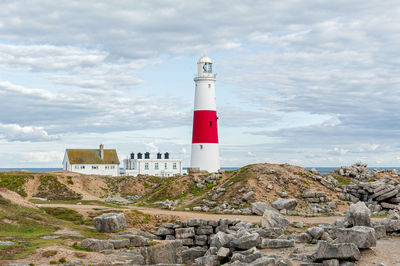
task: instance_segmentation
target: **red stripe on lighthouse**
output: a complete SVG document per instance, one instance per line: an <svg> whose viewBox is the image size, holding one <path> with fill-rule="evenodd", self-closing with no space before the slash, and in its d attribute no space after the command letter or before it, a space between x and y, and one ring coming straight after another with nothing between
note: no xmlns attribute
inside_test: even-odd
<svg viewBox="0 0 400 266"><path fill-rule="evenodd" d="M193 130L192 143L218 143L217 117L216 111L204 110L197 110L199 111L194 111Z"/></svg>

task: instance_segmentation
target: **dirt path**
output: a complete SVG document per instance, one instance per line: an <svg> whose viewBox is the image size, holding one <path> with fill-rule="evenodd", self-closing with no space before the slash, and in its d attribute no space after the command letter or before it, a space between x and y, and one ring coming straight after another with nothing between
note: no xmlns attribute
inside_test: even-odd
<svg viewBox="0 0 400 266"><path fill-rule="evenodd" d="M260 216L250 215L243 215L221 214L202 213L179 211L174 211L161 209L129 206L131 207L120 208L117 210L138 210L144 213L155 215L169 215L178 216L181 220L185 221L193 218L209 220L217 220L222 218L237 219L253 223L257 223L260 222ZM306 224L333 223L337 219L341 219L344 217L338 216L309 217L291 216L285 216L291 222L299 222L301 221ZM73 209L79 212L84 215L95 210L104 209L113 209L107 207L96 205L84 205L62 204L42 204L43 206L50 207L61 207Z"/></svg>

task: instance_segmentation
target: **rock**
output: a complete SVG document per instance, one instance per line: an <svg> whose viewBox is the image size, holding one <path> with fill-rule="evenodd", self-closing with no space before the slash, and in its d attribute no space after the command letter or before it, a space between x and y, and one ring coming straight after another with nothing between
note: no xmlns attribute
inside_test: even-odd
<svg viewBox="0 0 400 266"><path fill-rule="evenodd" d="M213 227L211 226L202 226L198 228L195 228L195 231L197 235L208 235L213 234Z"/></svg>
<svg viewBox="0 0 400 266"><path fill-rule="evenodd" d="M249 191L251 192L247 192L247 193L243 195L242 200L247 201L255 194L253 191Z"/></svg>
<svg viewBox="0 0 400 266"><path fill-rule="evenodd" d="M230 252L230 249L228 248L222 247L218 250L217 255L219 260L221 260L229 256Z"/></svg>
<svg viewBox="0 0 400 266"><path fill-rule="evenodd" d="M15 242L9 241L0 241L0 246L10 246L15 244Z"/></svg>
<svg viewBox="0 0 400 266"><path fill-rule="evenodd" d="M219 261L217 255L212 255L210 256L204 256L196 259L195 262L195 266L217 266L219 265Z"/></svg>
<svg viewBox="0 0 400 266"><path fill-rule="evenodd" d="M266 257L262 257L260 258L259 258L249 264L251 266L283 266L286 264L277 264L274 258ZM290 266L293 264L289 263L291 264L287 264L285 265Z"/></svg>
<svg viewBox="0 0 400 266"><path fill-rule="evenodd" d="M313 255L314 260L317 261L327 260L331 259L348 260L352 261L361 259L361 254L357 246L353 243L343 243L333 244L326 241L319 241L315 252Z"/></svg>
<svg viewBox="0 0 400 266"><path fill-rule="evenodd" d="M305 198L314 198L315 196L315 192L311 191L306 191L302 193L302 197Z"/></svg>
<svg viewBox="0 0 400 266"><path fill-rule="evenodd" d="M398 190L396 189L393 190L388 192L384 194L383 194L377 198L376 197L376 201L382 201L389 198L394 197L396 194L397 196Z"/></svg>
<svg viewBox="0 0 400 266"><path fill-rule="evenodd" d="M97 231L102 232L116 232L122 229L126 228L126 221L125 217L123 213L106 213L101 215L94 218L93 221L95 227Z"/></svg>
<svg viewBox="0 0 400 266"><path fill-rule="evenodd" d="M255 232L259 234L261 238L277 238L283 234L284 232L282 228L276 227L274 228L259 228L255 229Z"/></svg>
<svg viewBox="0 0 400 266"><path fill-rule="evenodd" d="M376 246L376 242L375 231L373 228L364 226L354 226L356 227L348 228L337 228L336 231L336 237L337 237L336 241L340 243L353 243L359 248L363 249L372 247Z"/></svg>
<svg viewBox="0 0 400 266"><path fill-rule="evenodd" d="M179 228L175 229L175 237L178 239L183 239L193 237L195 236L195 232L194 227L190 227L186 228Z"/></svg>
<svg viewBox="0 0 400 266"><path fill-rule="evenodd" d="M298 202L297 201L296 199L286 199L280 198L278 199L272 203L272 207L273 207L278 210L286 209L287 210L291 210L296 208Z"/></svg>
<svg viewBox="0 0 400 266"><path fill-rule="evenodd" d="M263 239L260 246L262 249L267 248L281 248L294 247L295 242L293 239L289 240L285 239Z"/></svg>
<svg viewBox="0 0 400 266"><path fill-rule="evenodd" d="M375 230L375 235L376 239L380 239L386 236L386 229L384 225L374 225L374 227L373 227Z"/></svg>
<svg viewBox="0 0 400 266"><path fill-rule="evenodd" d="M175 230L162 227L159 227L156 233L155 234L155 235L160 236L173 235L175 234Z"/></svg>
<svg viewBox="0 0 400 266"><path fill-rule="evenodd" d="M128 235L129 241L130 241L130 245L134 247L138 247L149 246L151 242L149 239L139 235Z"/></svg>
<svg viewBox="0 0 400 266"><path fill-rule="evenodd" d="M324 260L322 264L324 266L339 266L339 260L335 259L330 259L332 260Z"/></svg>
<svg viewBox="0 0 400 266"><path fill-rule="evenodd" d="M244 234L239 237L233 239L232 242L232 246L238 249L244 250L249 249L253 247L257 246L260 240L260 237L258 233L252 233L254 234L248 233L246 234Z"/></svg>
<svg viewBox="0 0 400 266"><path fill-rule="evenodd" d="M128 239L112 239L108 241L113 245L114 249L118 249L123 248L130 246L130 240Z"/></svg>
<svg viewBox="0 0 400 266"><path fill-rule="evenodd" d="M277 263L274 265L279 266L292 266L292 263L287 259L281 259L275 262Z"/></svg>
<svg viewBox="0 0 400 266"><path fill-rule="evenodd" d="M182 257L182 243L179 241L173 241L169 242L147 247L141 248L140 251L141 255L145 258L145 262L143 264L149 265L154 264L174 264L181 263Z"/></svg>
<svg viewBox="0 0 400 266"><path fill-rule="evenodd" d="M256 260L262 256L260 252L255 248L251 248L251 249L245 251L233 253L231 260L231 262L235 262L250 263Z"/></svg>
<svg viewBox="0 0 400 266"><path fill-rule="evenodd" d="M283 229L285 231L289 224L289 221L283 216L279 213L279 212L268 209L266 209L261 219L260 225L264 228L279 227Z"/></svg>
<svg viewBox="0 0 400 266"><path fill-rule="evenodd" d="M312 228L308 228L306 232L314 239L319 240L324 232L324 229L320 227L310 227Z"/></svg>
<svg viewBox="0 0 400 266"><path fill-rule="evenodd" d="M210 247L215 247L218 249L222 247L228 247L230 246L230 242L233 240L234 236L232 235L227 234L223 232L218 232L210 239L212 239L211 242Z"/></svg>
<svg viewBox="0 0 400 266"><path fill-rule="evenodd" d="M90 239L86 239L82 241L81 240L80 246L91 251L98 252L105 250L113 249L114 247L112 243L109 242L111 241L106 240Z"/></svg>
<svg viewBox="0 0 400 266"><path fill-rule="evenodd" d="M202 209L202 207L200 206L195 206L194 208L193 206L193 211L201 211Z"/></svg>
<svg viewBox="0 0 400 266"><path fill-rule="evenodd" d="M203 246L208 244L208 239L207 235L195 235L195 242L194 244L196 245Z"/></svg>
<svg viewBox="0 0 400 266"><path fill-rule="evenodd" d="M194 247L182 251L182 261L183 263L194 262L194 260L200 257L204 256L207 250L201 247Z"/></svg>
<svg viewBox="0 0 400 266"><path fill-rule="evenodd" d="M313 168L310 170L312 174L318 175L319 174L317 170L314 168Z"/></svg>
<svg viewBox="0 0 400 266"><path fill-rule="evenodd" d="M310 235L306 233L301 233L298 235L296 235L295 242L298 243L311 243L312 239L311 235Z"/></svg>
<svg viewBox="0 0 400 266"><path fill-rule="evenodd" d="M253 214L259 215L263 215L266 209L271 209L273 208L266 203L262 202L255 202L251 204L251 210Z"/></svg>
<svg viewBox="0 0 400 266"><path fill-rule="evenodd" d="M371 220L370 215L371 215L370 211L365 204L365 203L360 201L360 202L351 205L347 214L346 219L352 226L366 226L370 227L371 225Z"/></svg>
<svg viewBox="0 0 400 266"><path fill-rule="evenodd" d="M188 219L187 221L187 225L190 227L197 227L207 225L207 221L206 221L202 219Z"/></svg>

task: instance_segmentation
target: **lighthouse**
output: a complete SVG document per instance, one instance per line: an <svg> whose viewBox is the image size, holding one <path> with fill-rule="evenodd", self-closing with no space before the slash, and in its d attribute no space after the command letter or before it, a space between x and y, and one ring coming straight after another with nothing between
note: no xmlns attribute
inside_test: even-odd
<svg viewBox="0 0 400 266"><path fill-rule="evenodd" d="M201 171L216 172L220 169L219 154L217 120L215 87L216 75L212 73L212 62L210 58L204 55L198 60L197 65L198 75L194 78L195 84L195 97L194 106L193 129L192 140L191 163L191 168L200 168Z"/></svg>

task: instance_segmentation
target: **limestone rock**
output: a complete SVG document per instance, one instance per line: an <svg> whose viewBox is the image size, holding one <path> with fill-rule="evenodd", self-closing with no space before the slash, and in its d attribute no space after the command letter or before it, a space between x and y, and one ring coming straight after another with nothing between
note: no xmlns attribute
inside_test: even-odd
<svg viewBox="0 0 400 266"><path fill-rule="evenodd" d="M288 199L280 198L278 199L272 203L272 207L273 207L278 210L286 209L287 210L291 210L296 208L298 202L297 201L296 199Z"/></svg>
<svg viewBox="0 0 400 266"><path fill-rule="evenodd" d="M116 232L126 227L126 221L125 217L123 213L106 213L101 215L94 218L93 221L95 228L100 232Z"/></svg>
<svg viewBox="0 0 400 266"><path fill-rule="evenodd" d="M265 248L282 248L293 247L295 243L296 242L292 239L290 240L284 239L263 239L260 247L264 249Z"/></svg>
<svg viewBox="0 0 400 266"><path fill-rule="evenodd" d="M337 242L342 243L353 243L359 248L363 249L372 247L376 246L376 239L375 232L374 228L362 226L354 226L356 227L348 228L338 228L336 231Z"/></svg>
<svg viewBox="0 0 400 266"><path fill-rule="evenodd" d="M111 242L107 240L91 239L86 239L82 241L81 240L80 246L91 251L98 252L105 250L112 249L110 250L114 249L114 247L112 243L109 243Z"/></svg>
<svg viewBox="0 0 400 266"><path fill-rule="evenodd" d="M219 261L217 255L212 255L210 256L204 256L196 259L195 262L195 266L217 266L219 265Z"/></svg>
<svg viewBox="0 0 400 266"><path fill-rule="evenodd" d="M158 264L174 264L181 263L182 259L182 245L181 241L173 241L164 243L148 247L140 248L141 255L145 258L145 265Z"/></svg>
<svg viewBox="0 0 400 266"><path fill-rule="evenodd" d="M371 226L371 217L370 219L371 214L370 211L365 204L365 203L360 201L360 202L351 205L347 214L346 219L352 226Z"/></svg>
<svg viewBox="0 0 400 266"><path fill-rule="evenodd" d="M347 260L353 261L361 259L361 254L357 246L353 243L341 243L335 244L329 243L325 241L319 241L315 252L313 255L315 261L319 261L332 259Z"/></svg>
<svg viewBox="0 0 400 266"><path fill-rule="evenodd" d="M288 227L289 223L289 221L282 215L279 212L268 209L266 209L261 219L260 225L264 228L279 227L283 229L284 230Z"/></svg>

